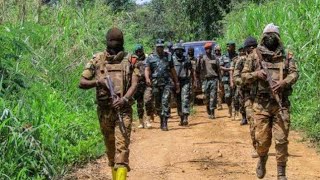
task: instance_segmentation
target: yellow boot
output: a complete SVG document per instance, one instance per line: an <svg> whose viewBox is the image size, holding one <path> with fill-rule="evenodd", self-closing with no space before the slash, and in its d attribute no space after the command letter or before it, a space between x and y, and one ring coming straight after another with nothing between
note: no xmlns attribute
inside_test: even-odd
<svg viewBox="0 0 320 180"><path fill-rule="evenodd" d="M114 169L114 167L111 168L112 172L112 180L116 180L117 171Z"/></svg>
<svg viewBox="0 0 320 180"><path fill-rule="evenodd" d="M119 167L117 170L116 176L116 180L126 180L127 174L127 168L125 167Z"/></svg>

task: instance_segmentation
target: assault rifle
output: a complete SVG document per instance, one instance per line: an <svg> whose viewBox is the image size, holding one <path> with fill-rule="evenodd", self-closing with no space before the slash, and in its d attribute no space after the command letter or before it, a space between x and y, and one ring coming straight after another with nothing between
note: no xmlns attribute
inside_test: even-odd
<svg viewBox="0 0 320 180"><path fill-rule="evenodd" d="M274 99L275 99L280 109L280 115L283 120L284 118L284 116L282 104L282 99L279 94L280 93L275 93L272 89L272 87L275 83L275 81L273 80L271 75L267 68L265 63L261 62L263 61L261 53L258 49L257 52L257 53L259 60L258 60L260 68L262 68L266 74L267 78L266 80L267 80L269 87L270 90Z"/></svg>
<svg viewBox="0 0 320 180"><path fill-rule="evenodd" d="M107 69L106 71L105 82L110 92L112 99L113 103L119 99L120 97L114 92L114 88L113 83L109 75ZM125 125L122 117L119 110L117 110L117 113L119 122L119 126L120 130L123 135L123 136L127 137L127 134Z"/></svg>

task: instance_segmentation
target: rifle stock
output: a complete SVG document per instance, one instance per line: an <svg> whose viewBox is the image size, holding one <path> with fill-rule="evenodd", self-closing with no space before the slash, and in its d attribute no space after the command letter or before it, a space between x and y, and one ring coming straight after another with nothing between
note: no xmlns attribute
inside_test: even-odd
<svg viewBox="0 0 320 180"><path fill-rule="evenodd" d="M118 101L119 97L114 91L114 89L112 81L109 75L107 74L106 73L105 82L110 92L112 98L113 104L117 99ZM117 110L117 113L119 122L119 126L120 130L123 135L123 136L127 137L127 133L124 122L122 118L119 110Z"/></svg>

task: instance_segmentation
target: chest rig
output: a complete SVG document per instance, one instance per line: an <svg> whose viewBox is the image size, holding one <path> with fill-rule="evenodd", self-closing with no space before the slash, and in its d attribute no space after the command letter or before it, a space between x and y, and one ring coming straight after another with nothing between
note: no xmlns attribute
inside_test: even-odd
<svg viewBox="0 0 320 180"><path fill-rule="evenodd" d="M123 97L124 93L129 89L131 83L132 69L132 68L131 64L129 60L130 55L126 53L119 57L112 57L105 53L102 53L98 55L97 59L96 74L96 78L105 78L108 74L111 79L113 84L114 90L114 91L118 96ZM97 87L97 98L100 100L110 99L111 97L110 92L108 88L101 87Z"/></svg>

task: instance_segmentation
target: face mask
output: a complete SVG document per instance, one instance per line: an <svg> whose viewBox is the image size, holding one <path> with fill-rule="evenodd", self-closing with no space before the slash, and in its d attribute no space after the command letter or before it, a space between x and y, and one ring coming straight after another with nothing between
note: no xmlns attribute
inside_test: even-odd
<svg viewBox="0 0 320 180"><path fill-rule="evenodd" d="M264 44L268 49L273 51L274 50L278 47L278 39L275 34L269 34L265 36L264 39Z"/></svg>
<svg viewBox="0 0 320 180"><path fill-rule="evenodd" d="M194 53L192 52L188 52L188 55L192 57L194 56Z"/></svg>

